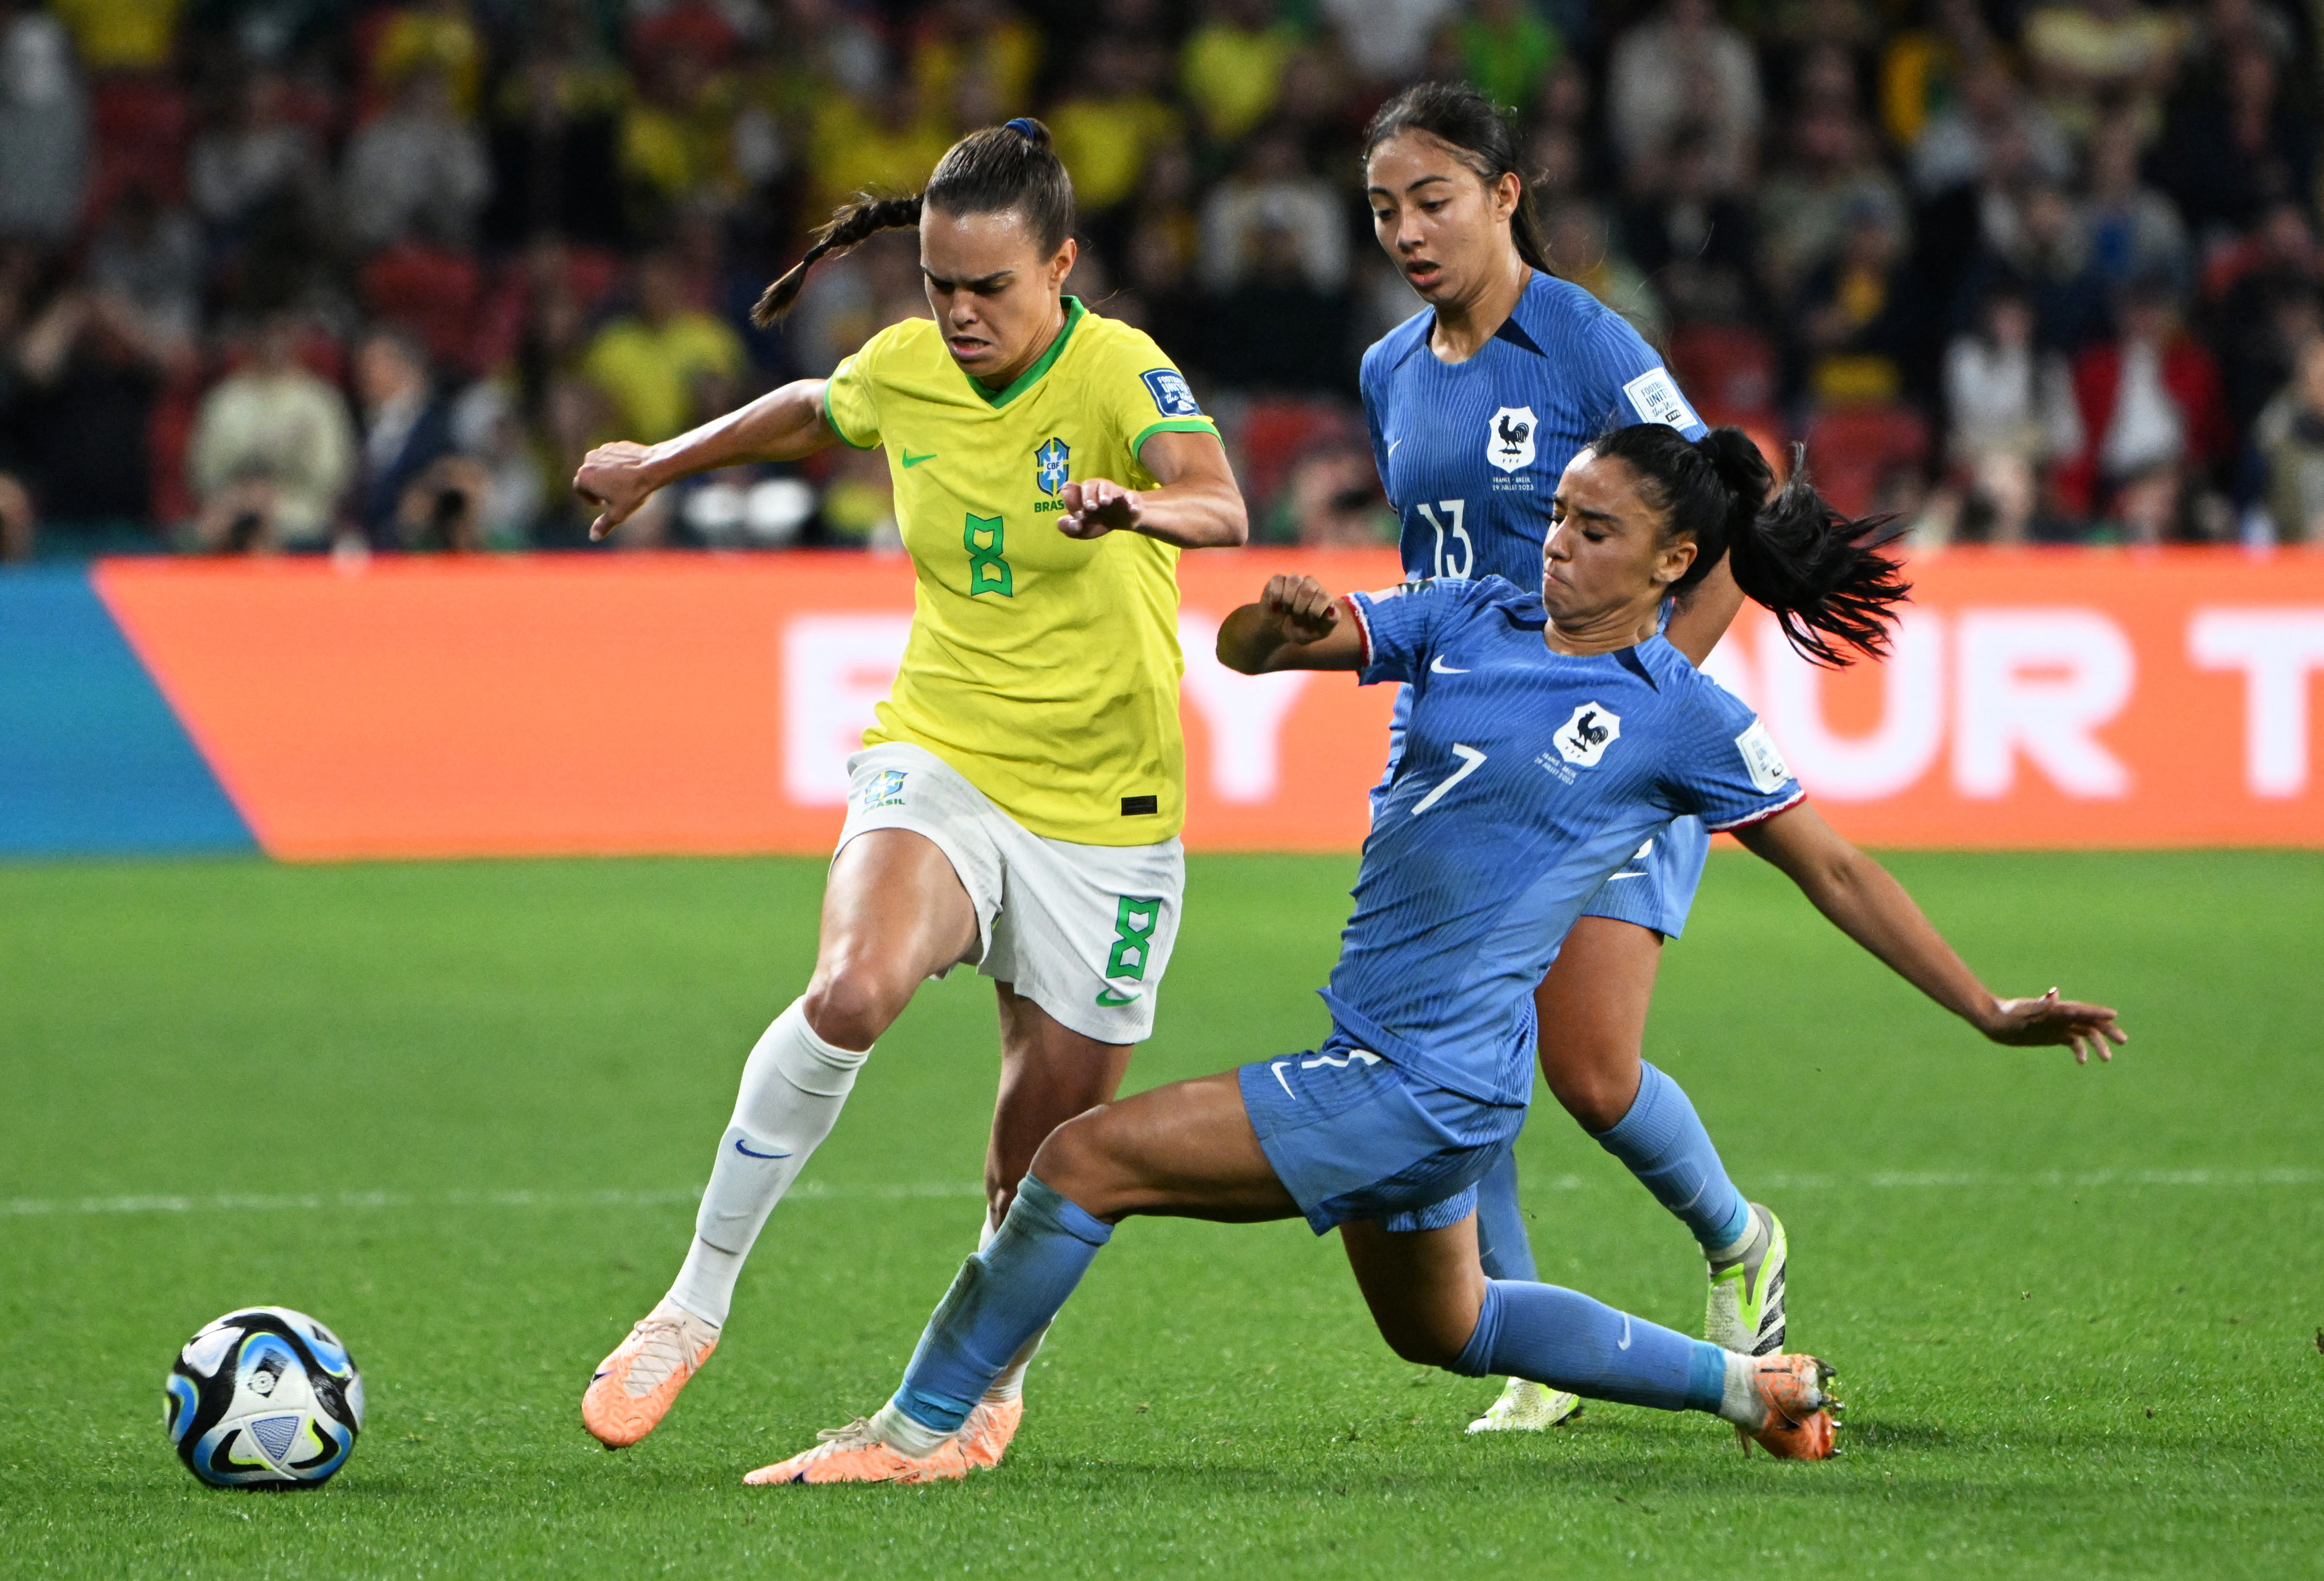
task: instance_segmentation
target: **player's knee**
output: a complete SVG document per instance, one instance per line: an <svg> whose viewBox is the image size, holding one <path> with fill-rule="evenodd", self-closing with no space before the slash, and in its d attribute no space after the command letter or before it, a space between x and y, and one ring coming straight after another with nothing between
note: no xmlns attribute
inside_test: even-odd
<svg viewBox="0 0 2324 1581"><path fill-rule="evenodd" d="M843 1049L868 1049L895 1020L910 996L908 988L900 992L875 972L844 968L826 974L819 973L804 997L803 1012L816 1036Z"/></svg>
<svg viewBox="0 0 2324 1581"><path fill-rule="evenodd" d="M1594 1133L1608 1130L1620 1123L1637 1096L1639 1077L1637 1060L1581 1059L1553 1061L1545 1049L1543 1064L1545 1081L1563 1107L1585 1129Z"/></svg>
<svg viewBox="0 0 2324 1581"><path fill-rule="evenodd" d="M1408 1364L1447 1369L1461 1358L1469 1338L1467 1332L1454 1336L1444 1323L1431 1320L1429 1317L1414 1315L1394 1320L1379 1319L1379 1330L1394 1354Z"/></svg>
<svg viewBox="0 0 2324 1581"><path fill-rule="evenodd" d="M1111 1149L1107 1146L1102 1121L1107 1110L1099 1107L1070 1120L1052 1130L1036 1152L1028 1173L1086 1207L1093 1197L1102 1197L1112 1175Z"/></svg>

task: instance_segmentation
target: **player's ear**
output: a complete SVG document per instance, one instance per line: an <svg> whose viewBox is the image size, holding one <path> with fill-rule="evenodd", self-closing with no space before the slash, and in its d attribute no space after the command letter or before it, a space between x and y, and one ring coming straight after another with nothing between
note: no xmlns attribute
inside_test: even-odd
<svg viewBox="0 0 2324 1581"><path fill-rule="evenodd" d="M1071 273L1077 260L1078 252L1076 240L1069 236L1065 240L1049 264L1050 285L1053 291L1062 290L1063 285Z"/></svg>
<svg viewBox="0 0 2324 1581"><path fill-rule="evenodd" d="M1513 171L1505 171L1492 182L1488 194L1495 221L1504 221L1513 219L1524 191L1522 177Z"/></svg>
<svg viewBox="0 0 2324 1581"><path fill-rule="evenodd" d="M1653 579L1658 586L1667 587L1683 578L1699 553L1699 546L1692 537L1683 537L1663 545L1656 550Z"/></svg>

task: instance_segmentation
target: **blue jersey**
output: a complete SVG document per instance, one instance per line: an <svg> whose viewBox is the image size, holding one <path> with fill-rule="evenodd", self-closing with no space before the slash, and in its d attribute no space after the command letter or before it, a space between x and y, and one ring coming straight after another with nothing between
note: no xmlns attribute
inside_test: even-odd
<svg viewBox="0 0 2324 1581"><path fill-rule="evenodd" d="M1409 577L1499 575L1521 588L1537 587L1556 482L1575 453L1609 427L1663 421L1693 439L1706 431L1659 358L1628 323L1577 286L1536 271L1502 328L1464 364L1445 365L1428 349L1434 310L1417 313L1370 348L1362 362L1361 388L1376 467L1399 517L1401 560ZM1708 837L1697 821L1682 818L1641 843L1637 859L1584 909L1675 936L1682 930L1707 855ZM1396 772L1410 697L1399 696L1392 721L1388 769L1374 797L1375 810Z"/></svg>
<svg viewBox="0 0 2324 1581"><path fill-rule="evenodd" d="M1563 469L1580 449L1611 426L1663 421L1693 439L1706 431L1657 356L1628 322L1574 285L1536 271L1501 328L1467 361L1448 365L1428 349L1434 310L1418 313L1370 347L1362 361L1360 386L1376 466L1399 521L1402 564L1409 577L1503 577L1520 588L1537 587L1554 494Z"/></svg>
<svg viewBox="0 0 2324 1581"><path fill-rule="evenodd" d="M1752 823L1795 804L1803 794L1755 715L1658 636L1615 653L1577 658L1554 653L1543 640L1547 617L1537 595L1496 578L1429 580L1351 599L1366 645L1361 680L1406 682L1414 700L1403 757L1366 839L1351 917L1323 998L1348 1038L1429 1082L1489 1103L1524 1104L1530 1098L1535 989L1575 919L1608 878L1675 816L1694 816L1716 831Z"/></svg>

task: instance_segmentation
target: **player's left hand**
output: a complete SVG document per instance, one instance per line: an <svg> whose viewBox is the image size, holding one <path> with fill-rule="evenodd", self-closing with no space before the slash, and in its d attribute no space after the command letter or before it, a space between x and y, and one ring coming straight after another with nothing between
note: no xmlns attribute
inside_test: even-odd
<svg viewBox="0 0 2324 1581"><path fill-rule="evenodd" d="M2087 1064L2090 1054L2096 1052L2102 1062L2111 1061L2112 1047L2127 1043L2127 1033L2116 1024L2117 1012L2110 1007L2061 1000L2054 987L2042 997L1997 1001L1992 1020L1981 1029L1992 1041L2011 1046L2063 1045L2073 1049L2078 1064Z"/></svg>
<svg viewBox="0 0 2324 1581"><path fill-rule="evenodd" d="M1066 513L1058 518L1057 526L1068 538L1092 540L1115 531L1136 531L1143 514L1140 495L1104 478L1066 483L1061 492Z"/></svg>

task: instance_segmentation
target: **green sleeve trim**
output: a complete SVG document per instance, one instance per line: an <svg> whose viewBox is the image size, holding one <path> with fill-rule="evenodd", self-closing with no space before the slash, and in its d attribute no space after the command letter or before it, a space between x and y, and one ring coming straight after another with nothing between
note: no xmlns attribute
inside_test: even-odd
<svg viewBox="0 0 2324 1581"><path fill-rule="evenodd" d="M1138 433L1130 445L1133 458L1139 458L1146 441L1158 432L1204 432L1217 437L1217 430L1213 420L1206 416L1187 418L1169 419L1151 424Z"/></svg>
<svg viewBox="0 0 2324 1581"><path fill-rule="evenodd" d="M878 448L878 441L861 445L853 440L835 417L831 404L831 386L835 380L836 374L833 378L825 379L822 400L823 415L826 424L844 443L859 450L869 450Z"/></svg>

